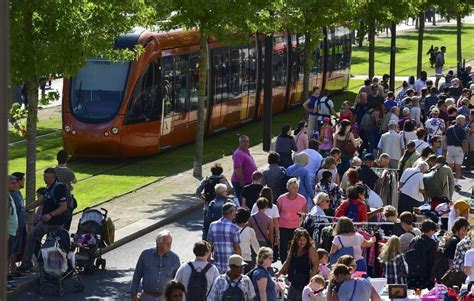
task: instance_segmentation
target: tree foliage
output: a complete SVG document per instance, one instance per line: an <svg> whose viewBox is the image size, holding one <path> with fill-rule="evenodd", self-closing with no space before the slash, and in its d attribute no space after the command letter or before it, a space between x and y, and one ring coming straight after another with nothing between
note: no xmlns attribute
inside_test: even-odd
<svg viewBox="0 0 474 301"><path fill-rule="evenodd" d="M118 35L129 31L138 24L150 25L152 21L153 10L142 0L110 0L106 1L98 0L41 0L23 1L9 0L10 14L10 30L11 80L13 85L26 83L28 90L28 110L26 135L27 141L27 164L26 168L27 180L26 188L27 202L33 202L35 193L36 163L36 129L38 102L38 88L41 78L51 74L73 75L83 66L86 57L96 56L119 57L119 52L112 49L113 43ZM133 57L133 53L120 52L122 57Z"/></svg>

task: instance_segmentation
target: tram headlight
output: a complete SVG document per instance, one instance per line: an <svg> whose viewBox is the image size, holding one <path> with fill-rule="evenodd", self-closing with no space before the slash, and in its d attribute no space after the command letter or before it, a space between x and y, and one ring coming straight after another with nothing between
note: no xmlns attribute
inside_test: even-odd
<svg viewBox="0 0 474 301"><path fill-rule="evenodd" d="M118 134L119 131L118 128L114 127L111 129L111 133L115 135Z"/></svg>
<svg viewBox="0 0 474 301"><path fill-rule="evenodd" d="M105 131L104 134L105 137L107 137L111 134L107 131Z"/></svg>
<svg viewBox="0 0 474 301"><path fill-rule="evenodd" d="M64 128L65 133L66 132L70 132L71 131L71 127L68 125L67 124Z"/></svg>
<svg viewBox="0 0 474 301"><path fill-rule="evenodd" d="M73 129L71 133L74 135L76 134L76 131L74 130Z"/></svg>

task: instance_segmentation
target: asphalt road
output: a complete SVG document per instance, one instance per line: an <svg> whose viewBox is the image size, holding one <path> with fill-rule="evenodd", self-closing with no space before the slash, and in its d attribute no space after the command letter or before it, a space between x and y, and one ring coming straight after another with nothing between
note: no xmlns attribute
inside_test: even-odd
<svg viewBox="0 0 474 301"><path fill-rule="evenodd" d="M155 238L158 232L164 229L170 230L173 236L172 250L177 253L182 262L188 261L193 259L192 247L195 242L201 239L202 230L202 211L198 210L191 214L181 218L175 222L165 227L152 232L112 251L103 256L107 261L107 265L106 269L97 271L92 275L80 275L86 290L81 293L71 293L67 292L61 299L55 296L49 297L43 297L32 291L23 293L9 300L15 301L38 300L66 300L70 301L77 300L129 300L129 291L134 269L140 254L143 250L155 246Z"/></svg>

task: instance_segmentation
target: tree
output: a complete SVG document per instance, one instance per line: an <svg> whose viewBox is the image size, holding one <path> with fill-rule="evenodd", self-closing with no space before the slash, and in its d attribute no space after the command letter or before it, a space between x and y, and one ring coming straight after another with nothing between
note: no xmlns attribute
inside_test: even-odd
<svg viewBox="0 0 474 301"><path fill-rule="evenodd" d="M438 9L441 13L445 15L456 19L457 27L457 49L456 53L457 63L458 68L461 66L462 62L462 18L470 14L471 13L471 9L474 5L474 0L444 0L442 1L438 1Z"/></svg>
<svg viewBox="0 0 474 301"><path fill-rule="evenodd" d="M257 11L255 4L242 1L235 2L214 0L210 1L202 0L162 0L155 3L156 10L162 15L157 19L166 19L159 25L164 29L173 29L177 28L196 29L200 30L200 47L198 101L197 127L195 145L193 171L193 176L200 178L202 174L203 150L205 127L206 83L208 68L207 56L208 52L208 39L212 36L217 36L221 41L225 41L229 43L237 43L243 39L248 40L250 34L256 32L249 19L253 14L248 13Z"/></svg>
<svg viewBox="0 0 474 301"><path fill-rule="evenodd" d="M293 32L304 34L305 40L304 48L303 83L303 99L309 98L309 79L310 71L314 63L312 57L312 53L321 37L322 31L325 27L333 28L336 26L351 24L346 20L350 20L352 13L352 5L353 1L347 0L325 0L309 1L289 0L284 2L281 8L282 26Z"/></svg>
<svg viewBox="0 0 474 301"><path fill-rule="evenodd" d="M378 3L379 15L383 16L379 19L379 26L383 28L383 27L390 28L391 34L390 59L390 69L389 73L390 77L390 90L394 92L395 86L395 80L396 36L397 36L396 31L397 24L403 21L411 15L412 15L415 10L415 6L417 5L417 0L400 0L396 1L388 0L380 0Z"/></svg>
<svg viewBox="0 0 474 301"><path fill-rule="evenodd" d="M130 31L133 26L140 24L146 25L151 15L150 9L140 0L111 0L107 1L95 0L60 1L47 0L43 1L18 1L10 0L10 19L11 37L10 42L11 64L11 80L13 84L27 83L28 91L27 124L26 135L27 147L26 182L26 198L27 204L35 200L36 157L36 129L38 105L38 89L40 82L40 78L51 74L74 75L85 62L86 57L95 56L111 56L120 54L112 49L114 39L120 34ZM133 54L121 53L125 56Z"/></svg>

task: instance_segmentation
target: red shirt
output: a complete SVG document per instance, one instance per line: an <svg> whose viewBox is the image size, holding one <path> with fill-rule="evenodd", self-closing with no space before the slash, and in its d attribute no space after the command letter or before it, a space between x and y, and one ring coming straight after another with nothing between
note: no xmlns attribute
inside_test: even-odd
<svg viewBox="0 0 474 301"><path fill-rule="evenodd" d="M368 214L367 216L368 209L367 205L359 199L354 199L356 200L347 200L341 203L341 204L336 210L335 216L338 217L346 216L346 211L348 208L350 204L354 204L358 206L358 218L357 222L367 222L368 220Z"/></svg>

